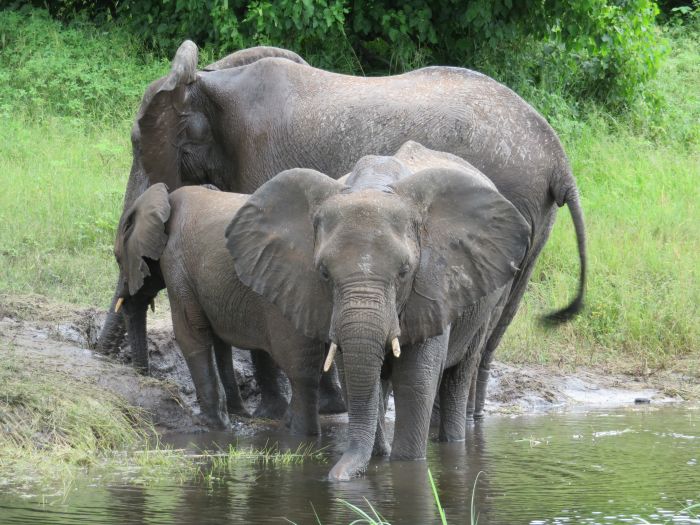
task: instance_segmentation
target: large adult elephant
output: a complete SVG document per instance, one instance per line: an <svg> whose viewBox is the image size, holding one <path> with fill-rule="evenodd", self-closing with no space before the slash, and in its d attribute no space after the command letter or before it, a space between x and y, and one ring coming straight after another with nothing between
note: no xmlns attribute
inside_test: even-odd
<svg viewBox="0 0 700 525"><path fill-rule="evenodd" d="M579 287L573 302L552 316L566 319L581 309L585 285L585 239L577 191L568 160L552 127L529 105L508 88L486 76L463 68L429 67L397 76L371 78L342 75L312 68L299 59L267 57L251 61L257 49L247 50L245 65L236 67L236 59L227 60L226 69L197 71L197 47L187 40L179 48L169 75L153 83L146 92L131 134L134 158L125 201L128 205L150 184L163 181L172 189L184 184L213 183L223 190L250 193L283 169L298 167L315 169L336 179L349 171L359 158L367 154L392 155L406 140L414 140L434 150L449 152L465 159L486 175L517 209L530 226L530 244L494 330L487 343L476 401L483 400L490 356L515 313L537 257L551 230L557 207L568 203L576 228L581 265ZM109 346L124 333L117 316L110 315L101 336L101 345Z"/></svg>

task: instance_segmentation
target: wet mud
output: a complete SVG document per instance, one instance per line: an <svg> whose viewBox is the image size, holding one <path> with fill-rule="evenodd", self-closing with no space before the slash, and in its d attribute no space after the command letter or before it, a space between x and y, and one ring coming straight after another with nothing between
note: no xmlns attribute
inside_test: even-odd
<svg viewBox="0 0 700 525"><path fill-rule="evenodd" d="M148 413L157 429L163 434L205 430L199 420L199 409L190 375L173 335L167 305L148 318L148 338L152 378L141 376L131 368L129 347L125 344L114 354L104 356L95 350L96 339L105 316L102 310L54 304L41 296L0 296L0 354L9 347L48 361L63 371L81 378L89 378L102 387L121 396L130 404L141 407ZM609 374L599 370L579 369L572 371L537 365L516 365L497 362L493 364L486 408L488 413L530 413L579 407L622 406L645 400L654 403L683 401L674 385L683 383L687 379L679 375L670 376L662 381L650 381L646 378ZM234 350L234 363L242 395L250 412L258 405L259 395L248 352ZM248 419L233 418L233 425L239 430L254 431L259 423Z"/></svg>

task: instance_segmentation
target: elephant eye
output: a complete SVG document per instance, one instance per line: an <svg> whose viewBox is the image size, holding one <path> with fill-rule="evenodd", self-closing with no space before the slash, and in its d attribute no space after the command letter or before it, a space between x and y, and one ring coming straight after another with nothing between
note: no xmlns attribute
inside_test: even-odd
<svg viewBox="0 0 700 525"><path fill-rule="evenodd" d="M404 263L401 267L399 271L399 277L401 278L405 278L408 273L410 269L410 265L408 263Z"/></svg>
<svg viewBox="0 0 700 525"><path fill-rule="evenodd" d="M321 276L321 277L324 281L328 281L330 278L329 272L324 264L320 264L318 270Z"/></svg>

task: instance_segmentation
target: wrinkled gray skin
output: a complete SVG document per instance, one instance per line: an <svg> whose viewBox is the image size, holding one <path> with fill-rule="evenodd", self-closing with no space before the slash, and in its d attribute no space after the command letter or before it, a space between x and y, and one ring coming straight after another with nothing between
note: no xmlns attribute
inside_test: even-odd
<svg viewBox="0 0 700 525"><path fill-rule="evenodd" d="M368 156L360 159L350 175L339 182L312 170L285 171L261 187L238 212L225 233L240 281L278 306L298 330L309 337L337 343L342 352L349 416L349 442L347 450L328 475L333 479L347 479L364 470L372 453L387 453L388 447L376 439L377 426L383 427L381 376L391 375L397 416L391 458L416 459L425 457L431 411L444 369L458 368L464 375L473 371L488 331L492 329L491 313L498 312L530 244L530 225L489 179L461 159L408 142L394 157ZM455 392L444 391L443 439L463 439L468 379L449 376L442 384L454 383ZM398 336L402 349L399 359L391 353L391 341Z"/></svg>
<svg viewBox="0 0 700 525"><path fill-rule="evenodd" d="M292 390L289 424L293 433L312 435L319 433L318 410L318 386L325 348L323 344L300 335L276 307L239 281L224 240L224 230L249 196L215 191L200 187L186 187L169 194L164 183L157 183L146 190L125 213L120 223L115 244L115 255L129 292L127 329L134 352L146 352L146 307L161 288L167 287L175 335L192 376L201 410L207 424L219 428L229 428L228 412L244 412L237 384L218 381L220 372L233 374L230 347L269 352L288 376Z"/></svg>
<svg viewBox="0 0 700 525"><path fill-rule="evenodd" d="M530 224L530 246L487 341L481 363L473 413L481 416L490 361L501 337L516 312L537 257L549 235L558 207L568 203L576 228L581 267L578 293L570 305L550 317L565 321L582 307L585 284L585 235L576 186L566 156L554 131L533 108L508 88L481 74L461 68L430 67L397 76L370 78L348 76L327 72L284 58L264 58L236 68L196 72L197 52L195 44L186 41L177 52L171 73L148 88L132 131L134 158L125 201L127 205L153 182L166 182L171 189L184 184L212 183L226 191L251 192L282 170L295 167L313 168L336 179L349 171L358 158L367 154L392 155L406 140L415 140L434 150L449 152L465 159L487 176ZM121 335L115 316L110 316L101 339L106 347Z"/></svg>

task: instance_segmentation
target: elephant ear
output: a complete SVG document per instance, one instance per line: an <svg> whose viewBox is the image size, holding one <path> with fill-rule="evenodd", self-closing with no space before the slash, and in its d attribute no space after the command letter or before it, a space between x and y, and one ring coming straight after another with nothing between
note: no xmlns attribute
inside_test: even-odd
<svg viewBox="0 0 700 525"><path fill-rule="evenodd" d="M315 235L313 218L316 209L328 198L340 192L345 186L325 175L313 170L303 169L293 169L281 173L261 186L237 212L226 231L227 247L233 257L235 269L241 282L277 306L299 331L308 337L326 341L328 337L332 307L332 291L329 283L322 279L314 264L314 251Z"/></svg>
<svg viewBox="0 0 700 525"><path fill-rule="evenodd" d="M134 296L143 285L145 278L151 275L147 263L144 258L155 260L159 259L167 243L168 237L165 231L165 225L170 215L170 206L167 186L161 182L150 187L136 199L132 206L127 210L120 221L115 246L115 256L123 272L129 294Z"/></svg>
<svg viewBox="0 0 700 525"><path fill-rule="evenodd" d="M139 130L142 165L150 181L177 181L179 187L179 142L178 137L181 133L181 118L187 110L188 100L187 86L195 82L197 78L197 67L198 53L197 46L191 41L187 40L179 47L173 60L170 73L165 77L153 83L145 96L137 120Z"/></svg>
<svg viewBox="0 0 700 525"><path fill-rule="evenodd" d="M393 185L396 193L414 202L423 221L419 227L420 259L410 294L401 317L402 335L414 343L439 334L471 305L502 286L514 277L529 245L530 227L515 207L478 171L440 168L421 171Z"/></svg>

